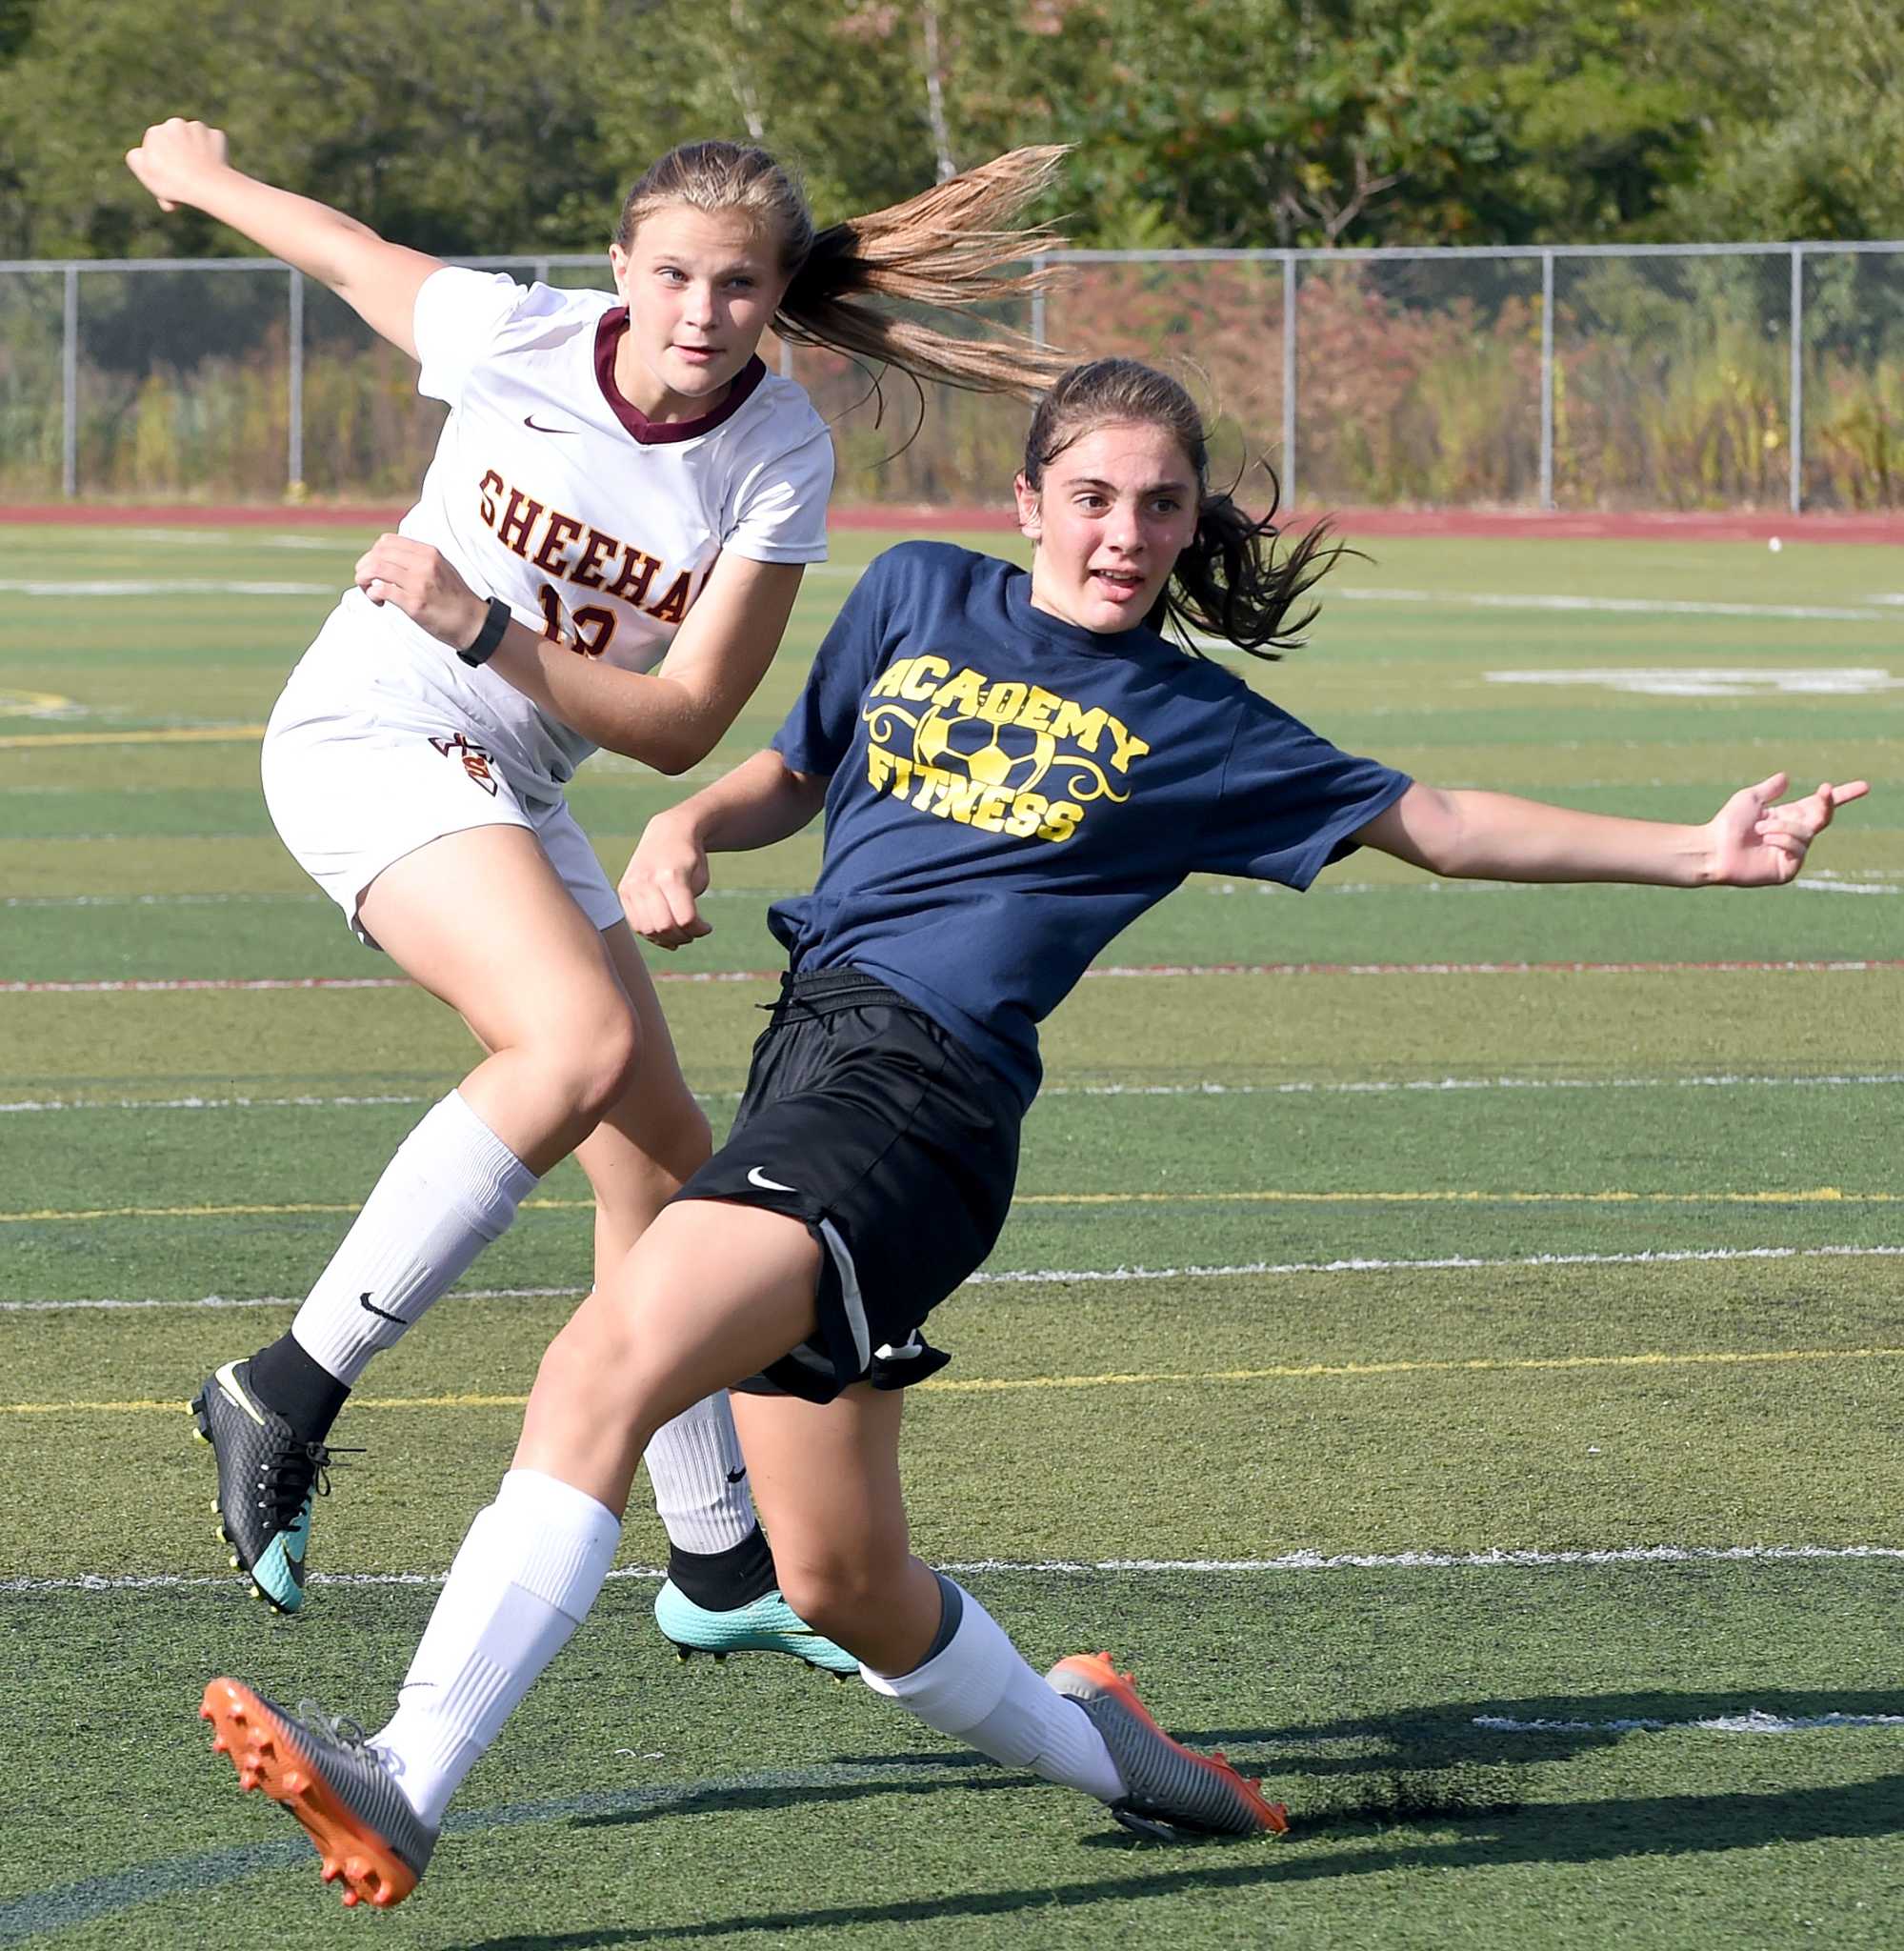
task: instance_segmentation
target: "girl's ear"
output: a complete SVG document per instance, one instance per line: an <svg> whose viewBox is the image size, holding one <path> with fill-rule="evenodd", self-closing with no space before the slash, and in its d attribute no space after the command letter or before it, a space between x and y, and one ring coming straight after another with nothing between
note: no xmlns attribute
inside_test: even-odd
<svg viewBox="0 0 1904 1951"><path fill-rule="evenodd" d="M1029 538L1035 539L1040 535L1042 528L1039 494L1021 472L1014 478L1013 486L1020 530Z"/></svg>
<svg viewBox="0 0 1904 1951"><path fill-rule="evenodd" d="M626 282L631 261L629 254L618 242L611 241L609 248L609 259L617 294L625 304L628 299Z"/></svg>

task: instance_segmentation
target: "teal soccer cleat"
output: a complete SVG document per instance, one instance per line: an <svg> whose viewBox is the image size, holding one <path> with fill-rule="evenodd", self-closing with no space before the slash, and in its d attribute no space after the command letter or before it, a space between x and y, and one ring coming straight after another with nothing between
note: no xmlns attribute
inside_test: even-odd
<svg viewBox="0 0 1904 1951"><path fill-rule="evenodd" d="M857 1659L804 1623L775 1589L733 1610L716 1611L704 1608L688 1598L671 1580L664 1581L653 1605L656 1624L683 1660L701 1651L720 1661L734 1652L761 1651L790 1656L842 1681L860 1671Z"/></svg>

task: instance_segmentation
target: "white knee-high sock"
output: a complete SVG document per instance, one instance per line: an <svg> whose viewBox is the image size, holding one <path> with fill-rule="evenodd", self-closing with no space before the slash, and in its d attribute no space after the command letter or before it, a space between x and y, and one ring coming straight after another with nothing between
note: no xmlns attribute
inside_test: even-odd
<svg viewBox="0 0 1904 1951"><path fill-rule="evenodd" d="M495 1502L477 1516L465 1539L400 1691L397 1712L371 1741L386 1757L407 1799L425 1820L436 1824L455 1789L592 1604L616 1553L621 1525L611 1513L590 1495L538 1472L517 1468L506 1475Z"/></svg>
<svg viewBox="0 0 1904 1951"><path fill-rule="evenodd" d="M656 1507L671 1543L683 1552L711 1557L745 1542L758 1526L755 1510L745 1480L745 1466L726 1393L720 1391L658 1429L644 1455Z"/></svg>
<svg viewBox="0 0 1904 1951"><path fill-rule="evenodd" d="M467 1269L483 1248L508 1229L521 1201L538 1179L454 1091L427 1113L391 1160L334 1256L293 1319L291 1332L300 1346L336 1379L353 1387L375 1352L392 1345Z"/></svg>
<svg viewBox="0 0 1904 1951"><path fill-rule="evenodd" d="M872 1690L892 1699L926 1723L964 1741L1004 1765L1024 1768L1111 1803L1123 1797L1123 1783L1100 1734L1079 1703L1056 1692L1026 1663L998 1624L970 1593L940 1575L948 1607L956 1601L962 1609L949 1641L911 1674L887 1678L862 1665L862 1678Z"/></svg>

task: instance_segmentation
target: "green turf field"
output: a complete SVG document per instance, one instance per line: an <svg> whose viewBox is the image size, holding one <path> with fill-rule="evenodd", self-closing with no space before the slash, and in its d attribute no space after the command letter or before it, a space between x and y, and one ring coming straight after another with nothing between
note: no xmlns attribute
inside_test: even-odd
<svg viewBox="0 0 1904 1951"><path fill-rule="evenodd" d="M591 1277L587 1185L561 1168L465 1285L368 1378L336 1438L362 1447L319 1510L306 1612L274 1623L225 1577L183 1401L213 1365L278 1333L395 1142L471 1061L467 1037L436 1004L399 986L294 988L304 978L388 978L276 843L255 780L258 728L366 538L336 532L0 528L0 1945L249 1947L353 1942L570 1951L625 1945L1726 1947L1904 1943L1895 1859L1904 1828L1904 1180L1896 1170L1904 1083L1904 563L1878 547L1383 541L1339 570L1311 646L1262 680L1299 717L1424 776L1686 820L1768 772L1872 780L1791 890L1707 894L1440 885L1373 855L1339 863L1309 896L1203 878L1134 927L1052 1023L1015 1215L986 1275L933 1317L957 1362L912 1400L908 1459L919 1549L960 1572L1035 1660L1111 1646L1168 1724L1265 1774L1294 1822L1283 1841L1172 1850L1135 1842L1079 1797L993 1769L870 1695L771 1659L677 1667L647 1618L663 1540L640 1493L604 1600L468 1784L422 1891L389 1918L344 1917L294 1824L234 1786L194 1708L214 1672L380 1721L462 1531L504 1469L537 1356ZM718 866L711 938L660 963L664 998L689 1075L724 1126L775 958L763 909L814 870L812 835ZM885 538L850 533L808 586L781 663L702 778L765 741L852 576ZM612 871L677 784L601 757L572 797Z"/></svg>

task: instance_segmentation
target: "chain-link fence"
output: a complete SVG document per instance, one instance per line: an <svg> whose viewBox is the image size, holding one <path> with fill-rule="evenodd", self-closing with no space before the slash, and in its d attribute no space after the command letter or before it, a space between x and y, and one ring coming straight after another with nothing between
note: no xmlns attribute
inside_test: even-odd
<svg viewBox="0 0 1904 1951"><path fill-rule="evenodd" d="M1889 509L1904 505L1904 244L1328 251L1065 252L1057 284L1019 325L1083 356L1124 352L1172 367L1219 412L1226 472L1267 460L1304 506L1496 506L1571 509ZM412 367L325 289L270 260L0 263L0 502L82 498L230 502L407 500L422 478L443 412L414 392ZM998 504L1019 455L1025 415L1015 403L873 377L846 359L769 343L767 353L806 384L837 432L842 502ZM608 288L600 257L479 260L524 279Z"/></svg>

